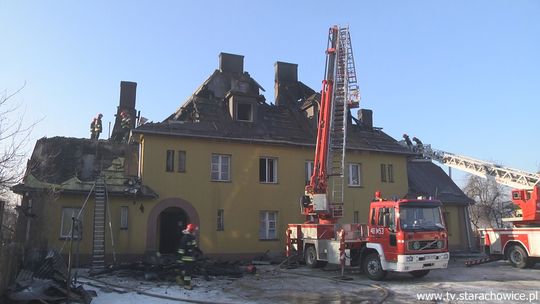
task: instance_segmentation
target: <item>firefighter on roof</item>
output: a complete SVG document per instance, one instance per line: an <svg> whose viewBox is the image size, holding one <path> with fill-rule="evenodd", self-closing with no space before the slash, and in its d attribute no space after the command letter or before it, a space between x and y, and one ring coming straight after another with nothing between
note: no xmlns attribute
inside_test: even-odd
<svg viewBox="0 0 540 304"><path fill-rule="evenodd" d="M99 136L102 131L102 122L101 118L104 116L100 113L93 118L90 128L91 134L91 139L99 139Z"/></svg>
<svg viewBox="0 0 540 304"><path fill-rule="evenodd" d="M183 266L182 275L176 278L178 284L182 283L185 289L192 289L191 278L194 268L197 255L199 251L197 245L195 234L198 229L197 225L193 224L188 224L185 230L182 231L183 235L181 239L179 248L178 253L180 257L179 261Z"/></svg>
<svg viewBox="0 0 540 304"><path fill-rule="evenodd" d="M124 110L120 113L121 119L121 126L123 137L122 141L125 142L127 142L129 137L129 134L131 126L131 118L129 114L126 110Z"/></svg>

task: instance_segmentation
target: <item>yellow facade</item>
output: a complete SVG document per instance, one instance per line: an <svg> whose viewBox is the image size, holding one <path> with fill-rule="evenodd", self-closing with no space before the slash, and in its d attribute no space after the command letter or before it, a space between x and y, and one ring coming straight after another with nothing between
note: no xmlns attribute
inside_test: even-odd
<svg viewBox="0 0 540 304"><path fill-rule="evenodd" d="M205 253L214 254L260 253L268 250L281 253L284 249L285 226L289 223L297 223L305 220L300 213L299 197L303 194L305 183L305 161L313 160L314 152L312 147L273 145L258 143L246 143L216 140L144 135L141 139L141 176L144 184L155 190L161 196L155 203L170 198L179 198L191 204L198 214L200 222L200 246ZM347 162L361 163L362 187L347 187L344 194L345 208L343 223L352 222L356 210L361 222L366 221L370 201L375 190L381 190L388 197L394 196L401 197L407 193L406 155L390 154L362 151L351 151L347 157ZM278 219L277 240L259 240L259 211L277 211ZM211 181L211 160L212 154L230 155L230 181L226 182ZM259 157L272 157L278 160L277 183L259 183ZM166 172L165 167L167 150L186 151L186 173ZM394 165L394 183L380 183L380 163ZM217 231L217 209L224 209L224 231Z"/></svg>

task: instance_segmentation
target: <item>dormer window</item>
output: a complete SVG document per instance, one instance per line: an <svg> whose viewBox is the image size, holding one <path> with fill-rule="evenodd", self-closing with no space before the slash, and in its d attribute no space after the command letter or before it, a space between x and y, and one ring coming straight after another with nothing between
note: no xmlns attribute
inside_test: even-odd
<svg viewBox="0 0 540 304"><path fill-rule="evenodd" d="M234 121L243 122L256 123L257 115L257 101L256 97L250 96L237 92L229 92L226 97L228 99L229 107L229 112L231 117Z"/></svg>
<svg viewBox="0 0 540 304"><path fill-rule="evenodd" d="M253 121L253 105L250 103L246 103L238 102L236 108L236 117L238 121L242 121L251 122Z"/></svg>

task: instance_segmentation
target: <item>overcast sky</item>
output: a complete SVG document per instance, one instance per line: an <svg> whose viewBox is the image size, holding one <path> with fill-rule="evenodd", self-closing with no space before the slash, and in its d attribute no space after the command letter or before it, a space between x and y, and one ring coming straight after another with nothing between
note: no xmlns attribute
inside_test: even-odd
<svg viewBox="0 0 540 304"><path fill-rule="evenodd" d="M540 1L198 1L0 1L0 93L10 93L27 84L13 100L22 105L27 123L42 119L33 133L33 140L46 136L89 137L89 122L98 111L104 114L105 135L118 105L120 80L137 81L137 109L150 120L159 121L171 114L218 66L218 53L225 52L245 55L245 70L264 87L267 101L273 102L274 62L281 61L299 64L299 79L318 92L322 81L328 28L334 24L349 25L362 97L361 107L374 110L374 124L398 140L406 132L437 148L529 171L537 171L540 167L539 115L540 111Z"/></svg>

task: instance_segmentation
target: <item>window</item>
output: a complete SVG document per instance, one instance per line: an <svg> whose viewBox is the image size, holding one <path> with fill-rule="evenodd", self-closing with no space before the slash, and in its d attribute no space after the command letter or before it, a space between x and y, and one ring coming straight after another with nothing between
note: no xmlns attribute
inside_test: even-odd
<svg viewBox="0 0 540 304"><path fill-rule="evenodd" d="M260 158L260 169L259 173L260 177L260 182L263 183L277 183L277 159L275 158Z"/></svg>
<svg viewBox="0 0 540 304"><path fill-rule="evenodd" d="M81 208L75 208L67 207L62 209L62 214L61 225L60 238L71 238L71 233L73 221L72 218L76 218ZM75 221L75 225L73 231L74 239L78 239L82 238L82 228L79 222Z"/></svg>
<svg viewBox="0 0 540 304"><path fill-rule="evenodd" d="M178 172L182 173L186 172L186 151L179 150L178 153L178 169L177 167Z"/></svg>
<svg viewBox="0 0 540 304"><path fill-rule="evenodd" d="M212 181L230 181L230 155L213 154L211 161L211 177Z"/></svg>
<svg viewBox="0 0 540 304"><path fill-rule="evenodd" d="M387 166L388 176L388 182L393 183L394 181L393 169L393 165L392 164L388 164Z"/></svg>
<svg viewBox="0 0 540 304"><path fill-rule="evenodd" d="M277 234L276 230L277 224L277 211L260 211L260 216L259 239L264 240L277 240Z"/></svg>
<svg viewBox="0 0 540 304"><path fill-rule="evenodd" d="M357 163L351 163L350 165L349 163L349 168L348 185L351 186L361 186L361 164Z"/></svg>
<svg viewBox="0 0 540 304"><path fill-rule="evenodd" d="M308 185L310 182L311 177L313 173L314 165L314 161L306 161L305 164L305 185Z"/></svg>
<svg viewBox="0 0 540 304"><path fill-rule="evenodd" d="M236 112L237 110L236 114L237 120L242 121L252 122L253 121L252 110L252 104L248 103L239 103L241 102L237 103Z"/></svg>
<svg viewBox="0 0 540 304"><path fill-rule="evenodd" d="M353 223L359 223L359 211L354 211Z"/></svg>
<svg viewBox="0 0 540 304"><path fill-rule="evenodd" d="M386 164L381 164L380 166L381 178L381 182L387 182L387 177L386 173L387 171Z"/></svg>
<svg viewBox="0 0 540 304"><path fill-rule="evenodd" d="M166 172L174 172L174 150L167 150L166 155Z"/></svg>
<svg viewBox="0 0 540 304"><path fill-rule="evenodd" d="M376 218L375 212L376 214L376 210L377 209L373 208L371 210L371 216L370 223L372 226L375 225L376 221L375 223L375 216Z"/></svg>
<svg viewBox="0 0 540 304"><path fill-rule="evenodd" d="M121 206L120 211L120 229L123 230L127 230L128 228L128 221L129 207L127 206Z"/></svg>
<svg viewBox="0 0 540 304"><path fill-rule="evenodd" d="M217 231L224 231L224 209L218 209L217 212Z"/></svg>
<svg viewBox="0 0 540 304"><path fill-rule="evenodd" d="M449 236L453 235L452 234L450 228L450 212L442 212L443 216L444 224L447 230Z"/></svg>

